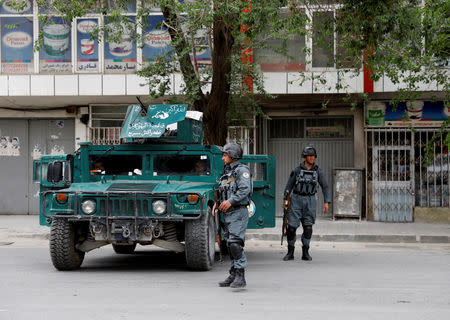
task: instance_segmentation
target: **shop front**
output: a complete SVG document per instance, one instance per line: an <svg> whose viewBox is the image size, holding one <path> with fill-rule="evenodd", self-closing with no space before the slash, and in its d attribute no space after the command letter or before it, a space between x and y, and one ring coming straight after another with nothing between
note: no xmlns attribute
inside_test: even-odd
<svg viewBox="0 0 450 320"><path fill-rule="evenodd" d="M421 101L393 106L386 102L379 101L369 103L366 107L366 159L367 163L366 192L368 220L392 222L414 222L414 212L419 208L450 208L449 199L449 170L450 156L448 152L448 143L445 143L445 136L450 131L448 127L441 130L442 123L449 118L449 109L441 102Z"/></svg>

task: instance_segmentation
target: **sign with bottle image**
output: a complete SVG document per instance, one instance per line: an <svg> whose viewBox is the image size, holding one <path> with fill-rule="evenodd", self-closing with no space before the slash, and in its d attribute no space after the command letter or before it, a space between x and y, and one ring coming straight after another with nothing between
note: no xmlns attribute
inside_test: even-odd
<svg viewBox="0 0 450 320"><path fill-rule="evenodd" d="M119 34L120 39L106 40L104 56L105 60L105 72L113 73L116 72L120 73L127 72L133 72L136 68L136 55L137 57L136 43L134 37L135 29L133 30L127 25L121 26L122 30L115 30L118 28L111 23L108 27L112 30L110 33L106 32L106 39L114 34ZM130 25L135 25L135 17L127 17L130 21Z"/></svg>
<svg viewBox="0 0 450 320"><path fill-rule="evenodd" d="M415 127L440 127L444 121L450 118L450 108L445 106L442 101L429 101L415 100L417 101L405 102L400 102L395 106L386 101L377 101L371 102L366 106L367 114L367 125L372 126L407 127L411 125Z"/></svg>
<svg viewBox="0 0 450 320"><path fill-rule="evenodd" d="M98 71L99 69L99 50L98 41L90 36L98 26L98 19L79 19L77 22L77 64L76 69L81 72Z"/></svg>
<svg viewBox="0 0 450 320"><path fill-rule="evenodd" d="M40 71L43 72L57 73L62 72L71 72L71 25L61 17L54 17L50 19L50 23L45 25L41 25L41 29L43 32L43 46L40 52Z"/></svg>

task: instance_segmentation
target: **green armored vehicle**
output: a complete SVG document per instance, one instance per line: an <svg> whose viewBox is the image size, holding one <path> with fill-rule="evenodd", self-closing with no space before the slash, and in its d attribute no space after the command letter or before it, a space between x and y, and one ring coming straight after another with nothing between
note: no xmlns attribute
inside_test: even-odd
<svg viewBox="0 0 450 320"><path fill-rule="evenodd" d="M137 105L129 107L121 133L121 145L94 145L82 142L79 149L73 154L53 156L45 155L34 163L34 179L40 182L40 225L50 225L50 252L53 265L59 270L72 270L80 267L86 252L111 243L117 254L132 254L137 245L155 245L176 252L184 252L188 268L196 270L210 270L214 263L216 241L221 237L220 216L211 214L219 179L223 172L221 147L202 144L203 126L201 121L186 117L186 105L151 105L147 108ZM273 157L262 155L245 155L241 161L249 165L253 173L254 191L249 209L249 228L275 227L275 165Z"/></svg>

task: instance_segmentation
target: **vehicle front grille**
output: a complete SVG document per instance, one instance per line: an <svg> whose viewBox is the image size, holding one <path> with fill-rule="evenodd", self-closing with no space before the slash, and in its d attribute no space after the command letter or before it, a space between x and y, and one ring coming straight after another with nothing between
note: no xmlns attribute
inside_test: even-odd
<svg viewBox="0 0 450 320"><path fill-rule="evenodd" d="M99 199L99 208L100 214L104 215L107 214L107 209L109 212L109 214L113 216L116 215L127 216L125 215L134 216L137 210L137 216L148 215L153 213L149 211L151 200L145 199L107 199ZM136 202L136 207L134 206Z"/></svg>

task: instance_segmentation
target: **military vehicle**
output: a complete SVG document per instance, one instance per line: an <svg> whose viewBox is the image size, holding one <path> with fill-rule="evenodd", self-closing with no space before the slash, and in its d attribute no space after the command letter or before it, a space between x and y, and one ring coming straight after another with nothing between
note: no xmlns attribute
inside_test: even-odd
<svg viewBox="0 0 450 320"><path fill-rule="evenodd" d="M76 153L63 155L44 155L34 162L34 180L40 183L40 224L50 226L50 255L54 267L59 270L72 270L80 267L87 252L111 243L116 254L132 254L137 245L155 245L176 252L185 253L187 267L194 270L211 270L215 260L216 242L222 235L220 224L220 214L214 216L211 211L216 200L215 191L224 169L221 146L203 145L203 125L198 113L187 111L187 105L129 105L121 133L121 145L94 145L88 142L82 143ZM275 165L273 157L264 155L244 155L242 162L248 164L252 172L254 184L254 190L249 210L249 228L275 227Z"/></svg>

